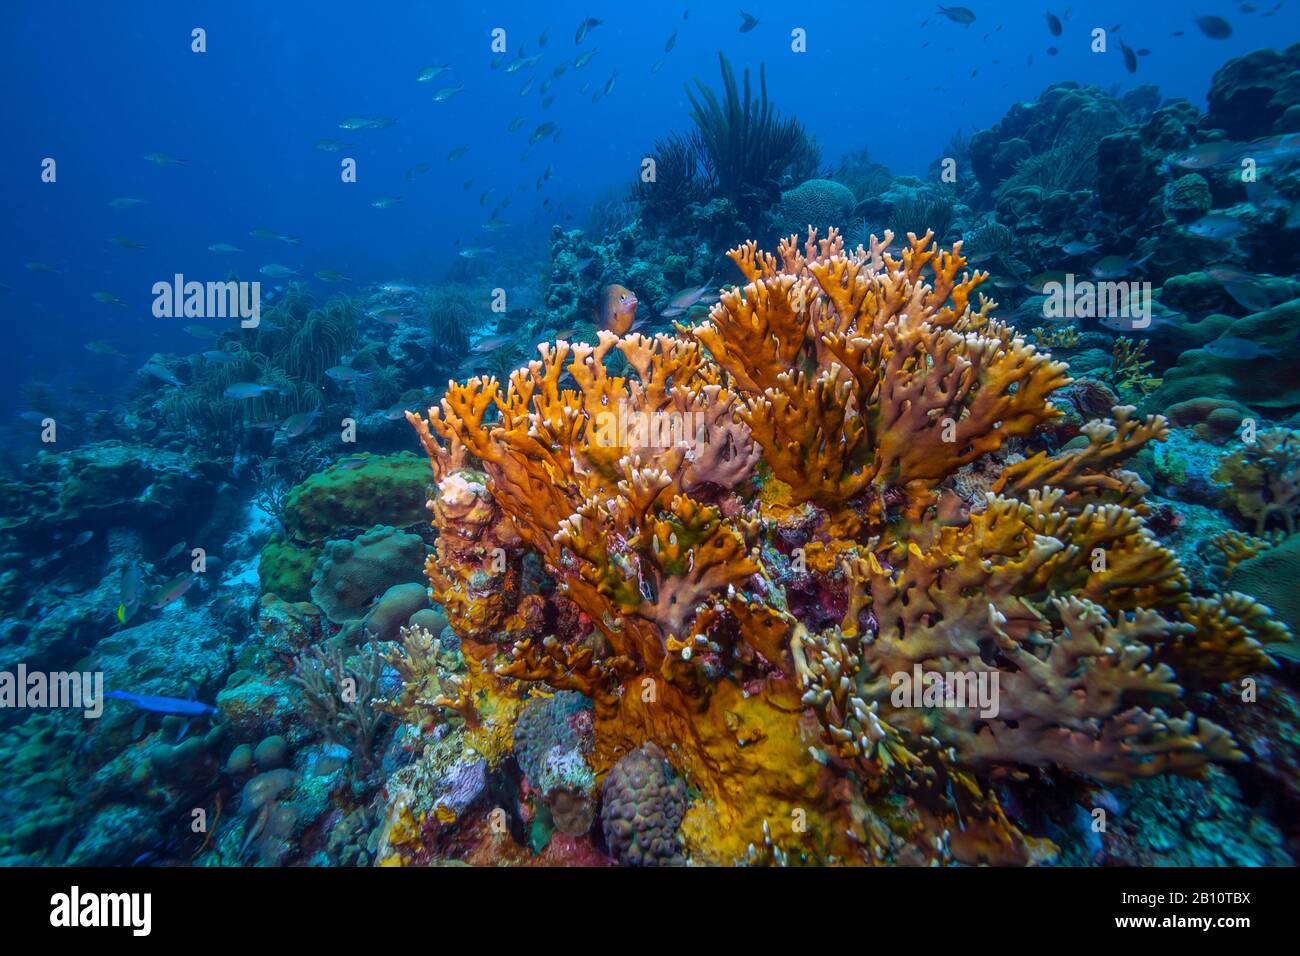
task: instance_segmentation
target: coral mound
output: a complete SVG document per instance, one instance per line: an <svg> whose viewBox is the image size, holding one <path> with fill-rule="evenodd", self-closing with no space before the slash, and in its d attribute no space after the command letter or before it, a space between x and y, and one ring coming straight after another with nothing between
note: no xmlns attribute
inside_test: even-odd
<svg viewBox="0 0 1300 956"><path fill-rule="evenodd" d="M603 785L602 828L610 853L618 862L638 866L676 865L681 862L680 844L677 833L684 812L686 792L685 785L673 772L662 751L651 742L624 757L612 768Z"/></svg>
<svg viewBox="0 0 1300 956"><path fill-rule="evenodd" d="M1242 757L1224 729L1187 711L1180 680L1210 687L1269 661L1255 635L1268 616L1245 595L1194 595L1178 561L1144 526L1143 483L1121 464L1167 431L1165 421L1122 405L1082 427L1083 440L1053 454L1054 393L1071 384L1067 368L1000 323L961 251L911 234L895 258L890 234L850 251L834 228L822 239L811 228L806 243L788 237L773 256L750 242L730 251L745 284L723 292L704 323L663 335L601 333L597 344L549 343L505 384L488 377L453 384L425 418L407 413L432 463L438 495L430 504L440 541L425 570L465 653L478 701L520 700L533 683L584 693L595 706L591 765L616 809L628 800L625 762L668 764L692 795L680 824L681 855L693 863L1030 863L1052 856L1052 844L1024 834L1004 815L992 783L1048 768L1113 783ZM630 860L628 825L614 828L611 851Z"/></svg>

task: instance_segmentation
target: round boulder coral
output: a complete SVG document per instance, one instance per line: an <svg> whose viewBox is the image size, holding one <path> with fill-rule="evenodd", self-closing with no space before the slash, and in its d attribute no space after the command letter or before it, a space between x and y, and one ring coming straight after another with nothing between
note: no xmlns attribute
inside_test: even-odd
<svg viewBox="0 0 1300 956"><path fill-rule="evenodd" d="M661 749L653 743L646 743L617 762L603 784L601 818L602 828L610 855L620 863L636 866L680 865L683 861L678 829L685 813L686 789L684 782L674 773Z"/></svg>
<svg viewBox="0 0 1300 956"><path fill-rule="evenodd" d="M284 502L284 524L288 538L300 542L321 542L348 529L367 528L377 523L402 528L423 525L427 520L426 506L429 469L424 461L409 453L390 456L358 456L343 464L337 464L313 475L290 491Z"/></svg>
<svg viewBox="0 0 1300 956"><path fill-rule="evenodd" d="M814 179L805 181L793 189L783 193L775 215L776 223L787 233L792 232L803 238L809 225L822 229L828 225L843 222L850 218L856 202L853 192L847 186L832 180Z"/></svg>
<svg viewBox="0 0 1300 956"><path fill-rule="evenodd" d="M406 584L419 574L425 559L424 542L418 535L408 534L389 527L379 526L352 540L328 541L313 573L311 598L331 622L341 625L363 619L372 603L395 585Z"/></svg>
<svg viewBox="0 0 1300 956"><path fill-rule="evenodd" d="M1181 177L1166 186L1163 201L1165 214L1180 223L1188 223L1205 216L1212 207L1212 198L1208 182L1200 174L1191 173Z"/></svg>

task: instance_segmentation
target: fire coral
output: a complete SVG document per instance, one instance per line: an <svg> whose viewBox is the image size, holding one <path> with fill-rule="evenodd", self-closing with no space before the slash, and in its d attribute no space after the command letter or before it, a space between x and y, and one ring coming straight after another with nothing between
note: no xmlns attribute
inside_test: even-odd
<svg viewBox="0 0 1300 956"><path fill-rule="evenodd" d="M1047 767L1111 782L1241 758L1227 731L1186 711L1172 661L1194 668L1198 687L1239 675L1242 660L1268 664L1249 631L1260 615L1235 612L1245 596L1192 598L1179 562L1143 526L1140 479L1119 466L1141 446L1166 434L1162 417L1139 420L1127 406L1086 427L1086 446L1022 457L1023 442L1060 415L1049 397L1070 382L1067 368L999 322L957 243L948 251L910 233L897 259L887 251L893 234L850 252L834 228L821 240L811 228L805 244L790 236L773 257L750 242L730 252L746 283L723 293L704 324L654 336L600 334L597 344L549 343L504 385L492 377L451 384L439 406L409 418L431 460L438 495L429 503L441 538L427 575L472 665L465 700L522 699L529 684L582 692L595 703L594 767L599 777L643 744L656 745L693 794L680 830L685 857L696 863L1033 862L1053 853L1050 843L1021 834L1003 813L989 782ZM971 706L907 706L891 692L899 678L922 672L996 680L996 715ZM1225 634L1190 641L1187 617Z"/></svg>

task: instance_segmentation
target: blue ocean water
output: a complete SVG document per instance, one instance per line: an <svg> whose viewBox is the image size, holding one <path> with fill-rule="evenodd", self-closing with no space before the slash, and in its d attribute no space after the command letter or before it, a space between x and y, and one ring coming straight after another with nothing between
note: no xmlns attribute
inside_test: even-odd
<svg viewBox="0 0 1300 956"><path fill-rule="evenodd" d="M193 349L178 322L151 316L152 284L179 272L192 279L251 278L263 264L280 263L307 275L333 268L363 281L436 279L456 264L457 244L495 247L503 257L544 258L551 224L581 224L594 201L625 193L655 137L688 124L685 86L696 78L717 87L717 51L724 50L737 70L766 66L768 93L777 107L800 118L821 144L824 165L862 147L896 174L922 174L955 132L989 127L1012 105L1063 79L1126 90L1145 83L1202 106L1210 76L1227 58L1300 35L1300 4L1285 3L1270 17L1244 13L1232 2L1089 2L1055 6L1067 35L1051 35L1039 2L974 3L975 22L962 26L921 3L881 10L860 3L786 4L752 0L745 7L760 23L745 34L735 5L685 2L642 6L580 2L467 4L231 3L186 9L164 1L107 5L86 1L12 7L0 43L0 76L10 94L1 160L0 283L9 342L0 357L0 415L15 414L20 383L31 378L108 394L153 353ZM1117 26L1131 47L1151 51L1130 75L1114 42L1106 55L1090 52L1088 29ZM533 66L511 73L492 68L492 30L504 29L509 56L541 57ZM1191 22L1200 13L1231 18L1232 37L1211 40ZM128 367L84 352L87 340L108 340L131 360ZM511 231L489 235L479 227L506 195ZM397 118L389 129L339 130L349 116ZM302 238L293 246L249 237L258 227ZM543 109L540 84L566 60L570 65L547 93L555 100ZM528 133L549 120L560 133L528 149ZM439 63L451 68L432 83L415 82L421 69ZM357 159L357 182L340 182L341 157ZM577 45L575 29L590 14L603 22ZM156 166L142 157L155 152L183 159L185 166ZM314 148L325 137L352 144L340 154ZM193 28L206 30L207 52L191 52ZM57 183L43 183L41 162L57 160ZM216 256L206 250L218 242L240 247L242 254ZM806 30L806 53L792 52L792 30ZM101 289L126 303L119 309L90 298ZM434 91L463 85L448 102L432 102ZM109 208L115 197L144 199L135 208ZM114 235L145 244L143 249L115 247ZM583 68L571 66L582 50L598 51ZM386 195L403 201L383 210L369 204ZM30 272L27 262L47 263L59 272ZM408 182L404 174L423 162L429 169ZM451 163L447 154L464 145L469 151ZM591 100L613 78L611 94Z"/></svg>

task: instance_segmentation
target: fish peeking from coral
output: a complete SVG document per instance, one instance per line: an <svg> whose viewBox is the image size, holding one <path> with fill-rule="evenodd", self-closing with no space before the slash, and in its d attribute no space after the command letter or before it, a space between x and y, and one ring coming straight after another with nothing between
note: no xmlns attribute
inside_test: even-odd
<svg viewBox="0 0 1300 956"><path fill-rule="evenodd" d="M638 299L632 291L619 284L612 284L605 287L600 294L598 307L594 310L598 328L608 330L619 336L625 335L632 330L635 322Z"/></svg>

